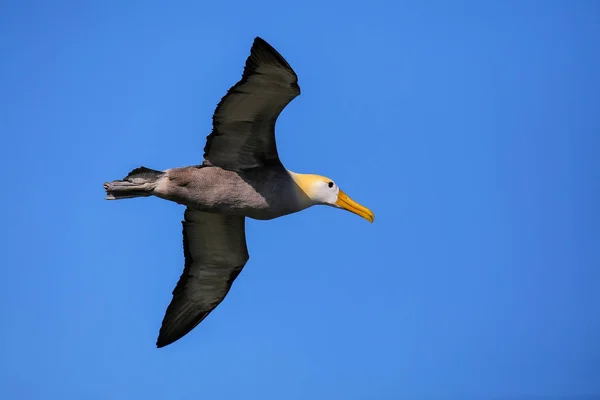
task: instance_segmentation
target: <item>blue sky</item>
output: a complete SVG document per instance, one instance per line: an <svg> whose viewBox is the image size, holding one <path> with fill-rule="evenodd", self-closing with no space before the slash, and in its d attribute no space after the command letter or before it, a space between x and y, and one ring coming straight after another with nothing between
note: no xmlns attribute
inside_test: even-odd
<svg viewBox="0 0 600 400"><path fill-rule="evenodd" d="M4 189L0 201L3 258L0 279L0 397L8 399L302 399L531 398L536 395L600 395L600 215L598 211L600 171L600 5L591 1L558 1L294 2L255 1L187 2L128 1L78 2L3 1L0 5L0 163ZM296 70L303 93L282 114L276 130L282 162L293 171L330 175L351 196L376 212L374 225L351 214L322 206L269 222L249 221L247 231L251 259L224 302L193 332L169 348L154 348L161 320L183 266L180 223L184 207L153 198L105 202L102 182L120 178L139 165L160 169L199 163L216 102L239 78L252 41L258 34L277 48Z"/></svg>

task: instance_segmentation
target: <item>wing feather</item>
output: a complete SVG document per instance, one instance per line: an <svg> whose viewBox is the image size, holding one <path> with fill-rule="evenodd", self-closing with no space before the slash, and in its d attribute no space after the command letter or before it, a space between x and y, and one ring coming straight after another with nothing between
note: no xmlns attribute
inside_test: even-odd
<svg viewBox="0 0 600 400"><path fill-rule="evenodd" d="M213 131L207 138L204 153L204 164L234 170L239 170L279 163L275 137L275 126L277 118L285 107L300 94L297 75L285 59L274 48L258 36L254 41L240 81L235 84L221 100L213 115Z"/></svg>
<svg viewBox="0 0 600 400"><path fill-rule="evenodd" d="M187 334L221 303L229 291L233 282L237 277L249 258L245 238L245 217L231 216L203 212L187 208L185 214L183 223L183 242L185 262L184 270L173 292L173 298L166 311L157 341L157 347L163 347L176 341Z"/></svg>

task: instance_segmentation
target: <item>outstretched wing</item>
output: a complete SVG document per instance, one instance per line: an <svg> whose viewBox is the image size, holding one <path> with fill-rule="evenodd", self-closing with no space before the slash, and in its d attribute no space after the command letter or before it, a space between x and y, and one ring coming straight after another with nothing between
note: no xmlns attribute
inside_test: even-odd
<svg viewBox="0 0 600 400"><path fill-rule="evenodd" d="M185 214L183 223L183 242L185 261L184 270L173 292L173 297L164 317L157 342L159 348L171 344L187 334L205 318L226 296L233 282L239 274L249 258L245 238L245 216L230 216L203 212L187 208Z"/></svg>
<svg viewBox="0 0 600 400"><path fill-rule="evenodd" d="M254 41L240 81L231 88L218 105L213 116L213 131L207 138L204 157L204 164L222 167L226 169L237 170L279 163L275 137L275 124L280 113L300 92L297 75L288 63L274 48L258 36Z"/></svg>

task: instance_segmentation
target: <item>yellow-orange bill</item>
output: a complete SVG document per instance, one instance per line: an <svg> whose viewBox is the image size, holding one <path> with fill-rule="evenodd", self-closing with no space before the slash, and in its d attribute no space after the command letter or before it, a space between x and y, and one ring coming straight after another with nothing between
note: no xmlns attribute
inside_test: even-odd
<svg viewBox="0 0 600 400"><path fill-rule="evenodd" d="M346 195L343 191L339 190L338 196L338 200L336 201L336 205L342 208L358 215L366 219L372 223L374 220L374 216L373 212L369 209L359 204Z"/></svg>

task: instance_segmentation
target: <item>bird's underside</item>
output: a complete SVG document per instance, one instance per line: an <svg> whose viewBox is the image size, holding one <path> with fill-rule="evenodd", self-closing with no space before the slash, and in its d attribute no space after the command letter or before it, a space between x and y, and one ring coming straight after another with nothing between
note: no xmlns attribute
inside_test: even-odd
<svg viewBox="0 0 600 400"><path fill-rule="evenodd" d="M224 299L249 257L245 237L245 217L267 219L297 211L306 205L285 188L294 182L285 177L277 152L274 129L277 118L286 105L300 93L296 74L282 56L264 40L255 38L241 78L220 101L213 116L213 131L207 138L202 167L177 168L165 171L157 171L142 167L135 170L122 180L104 183L108 199L123 199L153 195L187 205L183 222L184 270L173 292L173 297L166 311L157 341L157 347L163 347L176 341L192 330Z"/></svg>

